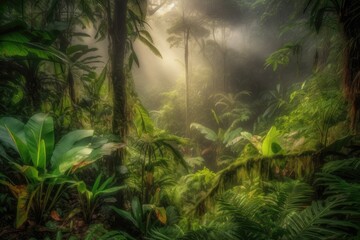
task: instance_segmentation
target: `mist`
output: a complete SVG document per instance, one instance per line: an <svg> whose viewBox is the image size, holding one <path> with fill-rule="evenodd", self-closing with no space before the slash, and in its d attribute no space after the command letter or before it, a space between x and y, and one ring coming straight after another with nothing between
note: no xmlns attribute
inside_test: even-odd
<svg viewBox="0 0 360 240"><path fill-rule="evenodd" d="M227 1L228 4L216 1L206 7L204 1L192 1L189 6L182 6L180 1L169 1L153 14L147 17L148 29L154 40L154 44L161 54L162 58L156 57L145 45L138 41L135 45L137 53L140 57L140 67L134 67L132 72L134 77L136 89L145 105L153 110L160 107L161 93L175 89L177 83L185 82L184 51L183 40L176 46L170 47L171 43L168 40L171 35L169 31L182 16L181 7L184 9L184 14L206 28L207 34L202 37L193 37L189 44L189 57L190 79L194 84L196 72L200 69L207 70L211 76L203 76L209 84L225 79L226 84L215 84L215 92L225 92L250 91L254 99L259 97L268 90L274 89L277 84L289 85L299 80L296 71L296 64L292 61L285 70L281 69L275 74L270 67L265 69L265 59L290 39L278 36L279 29L284 23L279 16L264 22L257 13L252 11L248 6L241 6L231 1ZM208 53L212 51L212 56L204 57L204 47L206 43L216 44L218 49L207 49ZM303 69L302 74L308 74L310 67L306 63L306 55L300 64Z"/></svg>

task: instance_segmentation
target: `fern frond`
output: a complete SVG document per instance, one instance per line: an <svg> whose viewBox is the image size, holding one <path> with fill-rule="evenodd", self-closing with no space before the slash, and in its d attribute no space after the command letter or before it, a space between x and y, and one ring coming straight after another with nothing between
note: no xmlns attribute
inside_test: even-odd
<svg viewBox="0 0 360 240"><path fill-rule="evenodd" d="M324 201L317 201L313 202L311 206L302 211L298 214L293 215L289 220L286 226L289 235L287 239L291 240L294 239L345 239L348 234L347 231L350 228L357 228L353 223L349 222L344 217L350 212L341 210L347 203L342 199L334 199L332 200L328 199Z"/></svg>
<svg viewBox="0 0 360 240"><path fill-rule="evenodd" d="M311 186L303 182L299 181L288 181L290 182L278 183L274 184L274 192L270 194L266 198L267 206L272 207L271 212L274 216L274 220L278 222L282 226L284 221L293 214L298 211L302 210L310 204L313 193Z"/></svg>

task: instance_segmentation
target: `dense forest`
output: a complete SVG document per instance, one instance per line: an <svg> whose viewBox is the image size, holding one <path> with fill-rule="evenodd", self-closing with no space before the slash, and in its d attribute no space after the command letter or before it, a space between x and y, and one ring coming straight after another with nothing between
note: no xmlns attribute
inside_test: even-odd
<svg viewBox="0 0 360 240"><path fill-rule="evenodd" d="M186 240L237 239L252 240L360 239L360 140L358 136L360 111L360 1L356 0L11 0L1 0L0 5L0 239L121 239Z"/></svg>

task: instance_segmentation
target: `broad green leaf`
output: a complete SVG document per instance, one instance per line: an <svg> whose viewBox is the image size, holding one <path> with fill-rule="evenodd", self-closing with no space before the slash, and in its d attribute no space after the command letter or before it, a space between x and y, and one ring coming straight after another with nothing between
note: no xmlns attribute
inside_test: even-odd
<svg viewBox="0 0 360 240"><path fill-rule="evenodd" d="M87 162L93 162L98 160L104 156L108 156L113 152L118 149L122 148L126 146L124 143L111 143L113 142L104 144L100 147L93 149L91 153L87 156L86 161ZM87 164L83 163L84 166L87 166L85 165ZM92 147L94 146L92 145L91 145ZM83 166L78 166L81 167Z"/></svg>
<svg viewBox="0 0 360 240"><path fill-rule="evenodd" d="M241 135L242 129L243 128L238 128L233 130L228 129L225 133L223 139L223 143L227 145L225 146L228 147L234 144L237 141L233 141L233 140Z"/></svg>
<svg viewBox="0 0 360 240"><path fill-rule="evenodd" d="M31 161L29 152L28 148L25 141L24 143L23 141L18 135L11 132L11 130L7 129L8 131L8 133L13 141L16 147L16 149L20 156L22 160L25 164L30 164L30 160Z"/></svg>
<svg viewBox="0 0 360 240"><path fill-rule="evenodd" d="M262 155L265 156L272 156L279 153L281 150L282 149L278 142L278 137L279 139L280 134L274 126L273 126L268 132L264 140L263 141L261 151L262 149Z"/></svg>
<svg viewBox="0 0 360 240"><path fill-rule="evenodd" d="M86 159L91 153L93 149L92 149L88 147L83 146L79 147L75 147L71 149L65 153L59 158L58 165L53 165L53 170L55 170L54 173L59 173L63 174L73 167L73 166L78 164Z"/></svg>
<svg viewBox="0 0 360 240"><path fill-rule="evenodd" d="M278 143L274 142L271 144L271 151L275 154L279 153L282 149L280 145Z"/></svg>
<svg viewBox="0 0 360 240"><path fill-rule="evenodd" d="M37 166L45 171L46 169L47 158L46 155L46 150L45 141L42 139L39 146L38 147L38 153L37 160L38 158Z"/></svg>
<svg viewBox="0 0 360 240"><path fill-rule="evenodd" d="M56 144L51 160L51 168L54 169L59 167L63 162L67 161L65 155L69 156L68 152L73 148L76 143L80 141L93 136L93 130L76 130L69 133L62 137L58 143ZM90 139L89 141L85 141L81 144L84 146L88 145L90 143ZM74 152L73 150L72 157L74 157ZM77 151L79 150L78 148Z"/></svg>
<svg viewBox="0 0 360 240"><path fill-rule="evenodd" d="M17 135L22 141L24 144L26 141L24 132L24 128L25 124L18 120L14 118L10 117L4 117L0 119L0 141L4 143L6 145L4 146L9 146L13 148L14 150L18 150L17 149L16 145L9 133L7 129L7 128L11 130L12 133Z"/></svg>
<svg viewBox="0 0 360 240"><path fill-rule="evenodd" d="M196 123L192 123L190 126L190 128L193 128L201 132L204 136L207 139L214 142L218 140L218 137L216 133L212 130L200 124Z"/></svg>
<svg viewBox="0 0 360 240"><path fill-rule="evenodd" d="M40 113L32 116L27 123L24 128L24 129L26 135L27 145L34 167L40 167L45 169L46 165L46 159L50 157L54 147L54 132L53 119L46 114ZM40 146L42 140L44 140L44 145ZM42 156L38 154L48 154L48 156ZM46 149L40 149L44 147Z"/></svg>

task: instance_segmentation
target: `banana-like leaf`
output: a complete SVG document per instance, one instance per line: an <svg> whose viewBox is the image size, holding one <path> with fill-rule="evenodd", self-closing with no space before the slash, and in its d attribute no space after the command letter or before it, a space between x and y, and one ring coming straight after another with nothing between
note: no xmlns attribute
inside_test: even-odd
<svg viewBox="0 0 360 240"><path fill-rule="evenodd" d="M123 143L117 143L109 142L111 143L106 143L101 146L102 147L95 148L87 158L86 160L89 162L93 162L99 159L104 156L108 156L113 152L118 149L124 148L127 145ZM92 146L93 148L93 145Z"/></svg>
<svg viewBox="0 0 360 240"><path fill-rule="evenodd" d="M55 174L59 173L63 174L65 173L75 165L85 160L90 155L93 150L94 149L84 146L79 146L81 147L76 147L72 148L63 154L58 160L58 165L53 165L53 168Z"/></svg>
<svg viewBox="0 0 360 240"><path fill-rule="evenodd" d="M42 139L38 147L37 160L37 167L44 170L44 171L46 170L47 160L46 151L46 147L44 139Z"/></svg>
<svg viewBox="0 0 360 240"><path fill-rule="evenodd" d="M214 131L209 128L206 127L200 124L196 123L192 123L190 126L190 128L193 128L201 132L204 136L207 139L214 142L218 140L218 136L217 135Z"/></svg>
<svg viewBox="0 0 360 240"><path fill-rule="evenodd" d="M238 128L233 130L230 130L230 127L224 134L223 141L224 145L225 143L227 148L228 147L232 145L234 145L232 144L237 142L233 140L240 136L242 131L242 128Z"/></svg>
<svg viewBox="0 0 360 240"><path fill-rule="evenodd" d="M12 133L17 135L24 143L26 142L25 138L24 129L25 124L18 120L14 118L10 117L4 117L0 119L0 141L5 144L3 145L6 147L10 147L14 149L14 150L18 150L15 143L9 134L7 128L11 130Z"/></svg>
<svg viewBox="0 0 360 240"><path fill-rule="evenodd" d="M75 153L89 145L90 141L88 138L93 136L93 130L76 130L69 133L62 137L58 143L56 144L51 160L51 167L53 170L57 168L62 164L68 160L65 156L75 158L76 154ZM75 152L74 149L71 154L67 153L74 147L76 143L76 146L81 148L77 148ZM80 144L83 146L79 146L77 143L81 141L81 140L85 140ZM87 151L89 155L91 152ZM73 164L75 163L74 161Z"/></svg>
<svg viewBox="0 0 360 240"><path fill-rule="evenodd" d="M10 129L6 129L8 130L8 133L14 143L15 147L16 145L16 150L19 154L22 160L25 164L30 164L31 160L28 148L26 144L26 140L25 143L17 134L13 133L12 133Z"/></svg>
<svg viewBox="0 0 360 240"><path fill-rule="evenodd" d="M49 159L51 155L54 148L54 130L53 119L46 114L40 113L32 116L26 124L24 128L25 133L27 142L27 147L29 151L33 164L33 166L38 167L42 169L46 168L47 159Z"/></svg>

